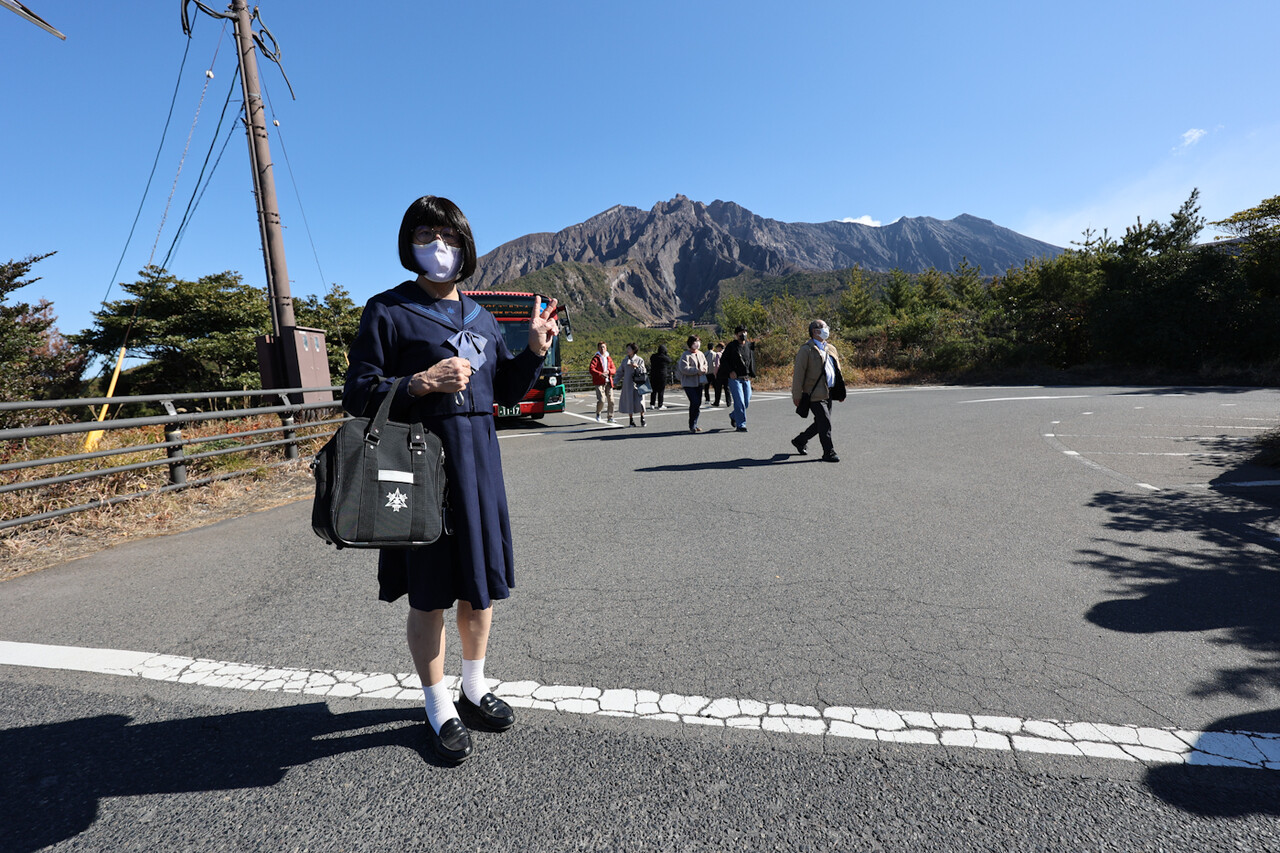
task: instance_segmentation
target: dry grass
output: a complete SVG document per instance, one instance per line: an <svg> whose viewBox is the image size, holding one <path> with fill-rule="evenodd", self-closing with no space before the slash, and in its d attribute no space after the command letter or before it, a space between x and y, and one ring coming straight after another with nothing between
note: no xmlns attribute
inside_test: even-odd
<svg viewBox="0 0 1280 853"><path fill-rule="evenodd" d="M140 499L67 516L39 526L34 525L5 531L0 541L0 581L69 561L125 542L179 532L308 498L313 494L314 485L308 469L309 460L300 460L275 469L264 469L242 477Z"/></svg>
<svg viewBox="0 0 1280 853"><path fill-rule="evenodd" d="M283 449L279 447L240 451L187 463L187 481L234 476L199 486L141 497L0 531L0 580L49 567L126 541L177 532L305 498L314 492L308 462L325 438L321 436L299 442L299 460L282 465ZM0 494L0 518L13 519L149 492L168 485L168 465L158 466ZM92 460L45 465L0 474L0 485L30 481L152 460L165 460L163 449ZM186 437L212 440L189 448L188 454L279 438L275 435L237 438L233 434L280 424L277 418L251 418L211 423L183 430ZM0 462L36 461L82 453L83 435L66 435L0 444ZM99 449L124 449L164 441L161 427L107 432ZM333 427L302 427L298 431L326 433Z"/></svg>

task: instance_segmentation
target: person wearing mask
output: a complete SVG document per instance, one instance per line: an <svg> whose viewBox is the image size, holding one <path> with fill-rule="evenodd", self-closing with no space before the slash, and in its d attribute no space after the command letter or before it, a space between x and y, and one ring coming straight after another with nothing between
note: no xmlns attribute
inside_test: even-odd
<svg viewBox="0 0 1280 853"><path fill-rule="evenodd" d="M659 344L656 351L651 356L649 362L649 372L652 390L650 398L649 409L664 409L664 393L667 382L667 377L672 361L665 344Z"/></svg>
<svg viewBox="0 0 1280 853"><path fill-rule="evenodd" d="M704 402L710 403L712 407L720 407L721 392L724 385L718 375L721 358L724 347L722 343L717 341L707 354L708 362L708 381L705 388ZM711 392L714 387L715 398L713 403Z"/></svg>
<svg viewBox="0 0 1280 853"><path fill-rule="evenodd" d="M720 372L726 381L733 408L730 414L730 421L738 432L747 432L746 415L752 392L751 380L756 374L754 344L748 340L747 329L740 325L735 328L735 336L725 349L720 362Z"/></svg>
<svg viewBox="0 0 1280 853"><path fill-rule="evenodd" d="M832 441L831 408L832 401L843 401L847 397L837 349L828 341L830 329L824 320L813 320L809 325L810 340L800 347L795 359L791 391L794 404L799 407L802 395L809 394L809 410L814 420L806 429L790 441L800 455L807 455L806 443L817 435L823 451L822 461L840 462Z"/></svg>
<svg viewBox="0 0 1280 853"><path fill-rule="evenodd" d="M701 345L700 338L696 335L690 335L687 340L687 348L679 360L677 367L677 374L680 378L681 384L689 401L689 432L694 433L702 432L698 425L703 386L707 380L707 360L705 354L700 351Z"/></svg>
<svg viewBox="0 0 1280 853"><path fill-rule="evenodd" d="M380 549L378 561L379 598L391 602L408 595L407 643L422 686L434 754L449 764L459 763L473 754L472 740L459 711L474 725L501 732L514 724L512 707L489 691L483 671L495 600L508 598L514 582L512 535L493 410L494 403L514 405L531 389L558 329L555 298L540 312L535 298L526 349L513 356L493 315L457 289L476 269L476 251L469 223L454 202L428 195L413 201L403 216L398 238L400 262L416 276L371 298L366 305L350 352L342 405L353 416L370 416L388 392L394 394L390 416L400 421L420 423L442 439L449 494L450 525L435 543L411 549ZM456 705L445 682L445 612L455 606L462 651L462 686Z"/></svg>
<svg viewBox="0 0 1280 853"><path fill-rule="evenodd" d="M599 341L597 351L593 356L589 365L589 371L596 394L596 418L597 422L601 421L601 415L607 405L607 423L614 423L614 405L612 391L615 372L615 364L608 352L607 342Z"/></svg>
<svg viewBox="0 0 1280 853"><path fill-rule="evenodd" d="M647 369L643 358L638 355L638 346L634 343L627 343L625 347L625 355L617 374L619 385L619 412L629 416L629 426L636 427L635 414L639 414L641 427L646 426L645 413L645 395L647 380Z"/></svg>

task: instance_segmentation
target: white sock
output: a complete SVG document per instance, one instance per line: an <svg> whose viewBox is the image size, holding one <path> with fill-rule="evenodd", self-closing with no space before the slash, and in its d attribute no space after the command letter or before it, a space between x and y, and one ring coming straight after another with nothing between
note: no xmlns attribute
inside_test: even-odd
<svg viewBox="0 0 1280 853"><path fill-rule="evenodd" d="M447 687L445 681L442 680L434 685L423 687L426 713L431 726L438 733L442 725L458 715L451 693Z"/></svg>
<svg viewBox="0 0 1280 853"><path fill-rule="evenodd" d="M468 660L464 658L462 662L462 687L468 699L475 704L478 705L481 698L489 692L488 686L484 677L484 671L485 657L477 660Z"/></svg>

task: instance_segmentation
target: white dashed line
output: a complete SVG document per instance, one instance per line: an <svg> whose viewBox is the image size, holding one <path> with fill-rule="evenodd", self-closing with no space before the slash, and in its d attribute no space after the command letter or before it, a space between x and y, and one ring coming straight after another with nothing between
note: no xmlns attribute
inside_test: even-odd
<svg viewBox="0 0 1280 853"><path fill-rule="evenodd" d="M566 713L630 718L696 725L759 730L784 734L842 737L889 743L916 744L1096 758L1153 764L1180 764L1280 770L1280 734L1249 732L1204 732L1169 728L841 706L821 708L810 705L685 695L638 689L604 689L586 686L544 685L532 681L490 682L491 688L513 706ZM423 703L420 680L413 674L288 669L135 651L70 647L0 641L0 665L89 672L217 688ZM458 688L458 678L449 678L449 689Z"/></svg>

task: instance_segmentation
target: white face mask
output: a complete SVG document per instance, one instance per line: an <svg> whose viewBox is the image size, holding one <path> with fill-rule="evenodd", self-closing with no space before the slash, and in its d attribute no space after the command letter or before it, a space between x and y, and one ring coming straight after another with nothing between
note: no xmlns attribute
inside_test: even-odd
<svg viewBox="0 0 1280 853"><path fill-rule="evenodd" d="M823 327L818 329L815 336L818 340L825 341L829 338L829 328Z"/></svg>
<svg viewBox="0 0 1280 853"><path fill-rule="evenodd" d="M457 275L462 264L462 253L460 248L451 247L439 239L425 246L413 246L413 256L428 279L434 282L443 283L453 280Z"/></svg>

